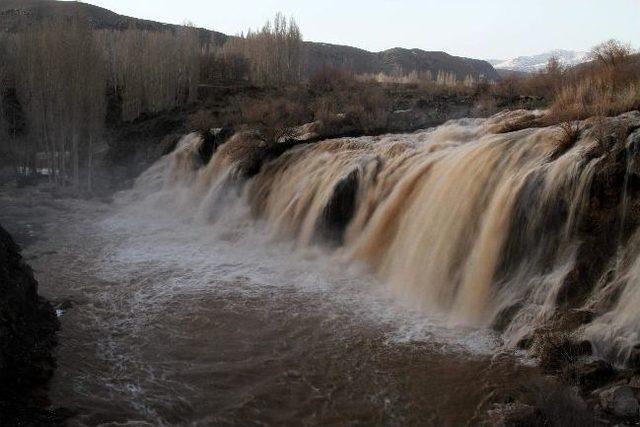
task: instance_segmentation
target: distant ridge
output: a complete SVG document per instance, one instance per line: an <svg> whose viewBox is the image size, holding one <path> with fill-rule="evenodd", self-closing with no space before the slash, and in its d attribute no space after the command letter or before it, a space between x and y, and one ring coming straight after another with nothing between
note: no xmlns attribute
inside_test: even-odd
<svg viewBox="0 0 640 427"><path fill-rule="evenodd" d="M0 32L17 32L22 28L44 19L55 17L71 17L76 16L85 17L93 28L100 29L124 30L133 27L144 30L155 31L178 29L179 25L168 24L125 16L117 14L107 9L85 3L70 1L40 0L0 0ZM222 44L228 39L227 35L217 32L203 29L199 29L203 37L213 36L217 43Z"/></svg>
<svg viewBox="0 0 640 427"><path fill-rule="evenodd" d="M326 66L345 68L358 74L397 73L425 72L430 71L434 76L441 71L452 73L462 80L468 75L478 78L482 76L490 80L496 80L500 77L489 61L453 56L443 52L414 49L393 48L382 52L371 52L354 47L314 42L305 42L308 54L307 75L309 76ZM76 16L85 17L94 28L122 30L132 27L154 31L180 28L178 25L167 24L120 15L106 9L85 3L48 0L0 0L0 32L15 32L26 26L47 18L62 16ZM212 38L217 44L222 44L231 37L221 33L204 29L199 29L202 39Z"/></svg>
<svg viewBox="0 0 640 427"><path fill-rule="evenodd" d="M348 46L344 46L321 43L307 42L309 54L309 67L311 72L325 65L347 68L358 74L371 73L371 74L382 73L390 74L399 73L407 74L414 71L421 72L429 71L435 76L439 71L452 72L460 79L464 79L467 75L471 75L475 78L482 76L491 80L499 79L498 73L487 61L455 56L439 51L427 51L416 49L395 48L380 52L372 52Z"/></svg>
<svg viewBox="0 0 640 427"><path fill-rule="evenodd" d="M557 49L539 54L528 56L522 56L506 60L489 60L496 70L505 70L529 73L539 71L545 68L550 58L555 57L565 66L570 67L589 61L589 52Z"/></svg>

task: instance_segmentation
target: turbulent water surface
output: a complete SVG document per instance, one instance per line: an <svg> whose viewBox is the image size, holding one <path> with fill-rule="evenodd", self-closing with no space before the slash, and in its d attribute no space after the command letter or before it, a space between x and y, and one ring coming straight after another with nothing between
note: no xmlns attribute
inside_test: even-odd
<svg viewBox="0 0 640 427"><path fill-rule="evenodd" d="M145 172L132 188L108 203L56 198L44 190L2 189L0 219L25 247L25 256L35 269L43 294L56 302L71 301L71 307L62 311L58 367L50 392L52 404L78 412L71 424L225 425L230 424L428 424L443 425L478 424L493 401L510 401L532 385L535 370L514 350L516 342L531 331L532 323L549 315L563 279L574 265L577 243L575 231L599 158L586 155L593 146L588 140L567 151L557 152L549 129L530 129L499 136L490 131L504 116L487 120L463 120L411 135L337 140L297 147L265 165L248 182L242 179L242 168L263 146L255 141L232 139L206 164L198 154L202 139L186 135L174 152ZM491 331L501 321L500 334Z"/></svg>
<svg viewBox="0 0 640 427"><path fill-rule="evenodd" d="M495 356L496 338L486 330L448 328L442 319L427 317L397 305L371 277L349 269L320 250L294 251L287 244L272 244L258 228L197 226L160 211L125 212L104 203L54 199L44 192L21 193L4 191L1 219L26 246L25 254L41 283L41 293L56 301L72 300L73 306L62 315L57 371L50 392L52 404L78 411L71 424L128 423L208 425L212 424L385 423L425 422L455 424L473 420L486 397L496 390L503 393L525 383L530 368L517 364L511 356Z"/></svg>

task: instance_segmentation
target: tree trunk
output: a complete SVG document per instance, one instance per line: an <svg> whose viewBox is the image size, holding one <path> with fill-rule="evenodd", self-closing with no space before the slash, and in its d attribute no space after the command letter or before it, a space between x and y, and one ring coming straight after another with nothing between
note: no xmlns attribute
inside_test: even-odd
<svg viewBox="0 0 640 427"><path fill-rule="evenodd" d="M88 160L87 183L87 189L89 193L92 193L92 185L93 163L93 155L92 140L93 138L90 134L89 138L88 147Z"/></svg>

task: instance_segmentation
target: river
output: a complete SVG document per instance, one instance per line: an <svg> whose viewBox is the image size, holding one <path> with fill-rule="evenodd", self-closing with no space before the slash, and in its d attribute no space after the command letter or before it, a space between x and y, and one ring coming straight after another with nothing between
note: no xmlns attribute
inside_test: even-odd
<svg viewBox="0 0 640 427"><path fill-rule="evenodd" d="M18 189L4 185L0 191L0 221L24 248L24 256L35 272L43 295L61 306L57 370L48 391L52 407L66 407L75 412L70 425L478 425L495 402L538 401L551 395L536 367L524 352L517 351L484 322L461 322L442 311L429 309L398 291L420 279L415 274L399 285L405 276L396 274L394 282L334 247L275 234L272 220L253 216L246 191L225 204L214 220L201 216L191 200L193 183L166 186L165 180L173 160L164 159L142 176L134 188L108 201L61 198L45 188ZM449 154L477 159L476 154L456 144L442 144L434 156L446 160ZM431 264L422 279L438 278L441 271ZM400 154L394 136L386 149ZM409 266L395 257L393 271ZM476 136L458 132L462 144ZM410 137L433 142L430 133ZM441 250L461 244L442 242ZM397 249L386 258L406 253ZM468 232L451 228L452 235ZM456 313L466 308L456 303ZM431 162L431 151L423 155Z"/></svg>

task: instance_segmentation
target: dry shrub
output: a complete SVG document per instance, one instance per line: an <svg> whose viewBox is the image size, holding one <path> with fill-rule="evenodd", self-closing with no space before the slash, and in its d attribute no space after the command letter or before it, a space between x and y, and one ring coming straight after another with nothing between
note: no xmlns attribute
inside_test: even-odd
<svg viewBox="0 0 640 427"><path fill-rule="evenodd" d="M294 138L297 136L295 127L303 123L308 120L309 116L305 107L298 102L284 97L261 100L252 100L248 99L243 102L240 107L242 119L245 123L254 128L257 129L259 137L264 141L270 143L277 143L283 140Z"/></svg>
<svg viewBox="0 0 640 427"><path fill-rule="evenodd" d="M620 43L613 41L608 41L594 48L592 52L593 62L578 68L565 78L561 88L557 90L555 97L550 109L550 125L565 121L580 120L595 116L613 116L632 110L640 108L640 57L631 55L631 49Z"/></svg>
<svg viewBox="0 0 640 427"><path fill-rule="evenodd" d="M353 121L355 126L366 133L378 132L383 130L388 126L388 122L391 112L391 102L382 88L377 85L365 85L362 90L355 93L346 107L345 112L348 118Z"/></svg>
<svg viewBox="0 0 640 427"><path fill-rule="evenodd" d="M610 116L640 108L640 82L630 83L625 87L617 88L615 83L605 75L598 76L596 75L567 85L559 91L550 109L550 116L556 120L582 120L594 116Z"/></svg>
<svg viewBox="0 0 640 427"><path fill-rule="evenodd" d="M623 63L628 60L633 51L630 45L618 41L613 39L610 39L592 48L590 55L592 59L606 66L614 67Z"/></svg>
<svg viewBox="0 0 640 427"><path fill-rule="evenodd" d="M344 127L346 115L340 111L337 104L334 96L327 95L317 98L313 103L314 120L322 122L322 135L337 135L341 133L341 129Z"/></svg>
<svg viewBox="0 0 640 427"><path fill-rule="evenodd" d="M611 40L593 48L591 55L592 61L566 70L555 58L551 58L546 68L532 75L514 74L502 78L492 89L494 95L511 99L523 96L532 96L550 101L549 126L568 121L581 120L598 115L609 116L640 108L640 55L634 55L629 46Z"/></svg>
<svg viewBox="0 0 640 427"><path fill-rule="evenodd" d="M339 112L336 107L336 101L334 97L328 95L317 98L313 103L314 119L319 120L325 122L329 122L335 119Z"/></svg>
<svg viewBox="0 0 640 427"><path fill-rule="evenodd" d="M559 151L563 151L568 149L576 143L579 139L582 132L583 128L582 124L578 121L567 121L563 122L559 125L560 129L560 135L557 140L557 147Z"/></svg>
<svg viewBox="0 0 640 427"><path fill-rule="evenodd" d="M352 74L351 74L346 70L326 65L315 72L309 81L311 88L320 93L325 93L335 91L342 91L351 87L355 84L355 80Z"/></svg>
<svg viewBox="0 0 640 427"><path fill-rule="evenodd" d="M552 66L548 66L547 68L539 72L531 74L519 74L515 73L504 77L494 85L492 86L491 90L494 96L511 99L527 96L551 100L558 88L562 86L563 72L561 69L556 69Z"/></svg>
<svg viewBox="0 0 640 427"><path fill-rule="evenodd" d="M388 121L393 108L392 101L387 95L382 85L375 83L362 83L351 80L347 86L333 85L332 90L324 95L319 97L312 103L314 119L322 121L325 134L337 134L346 126L357 129L364 133L376 133L384 131L388 126Z"/></svg>

